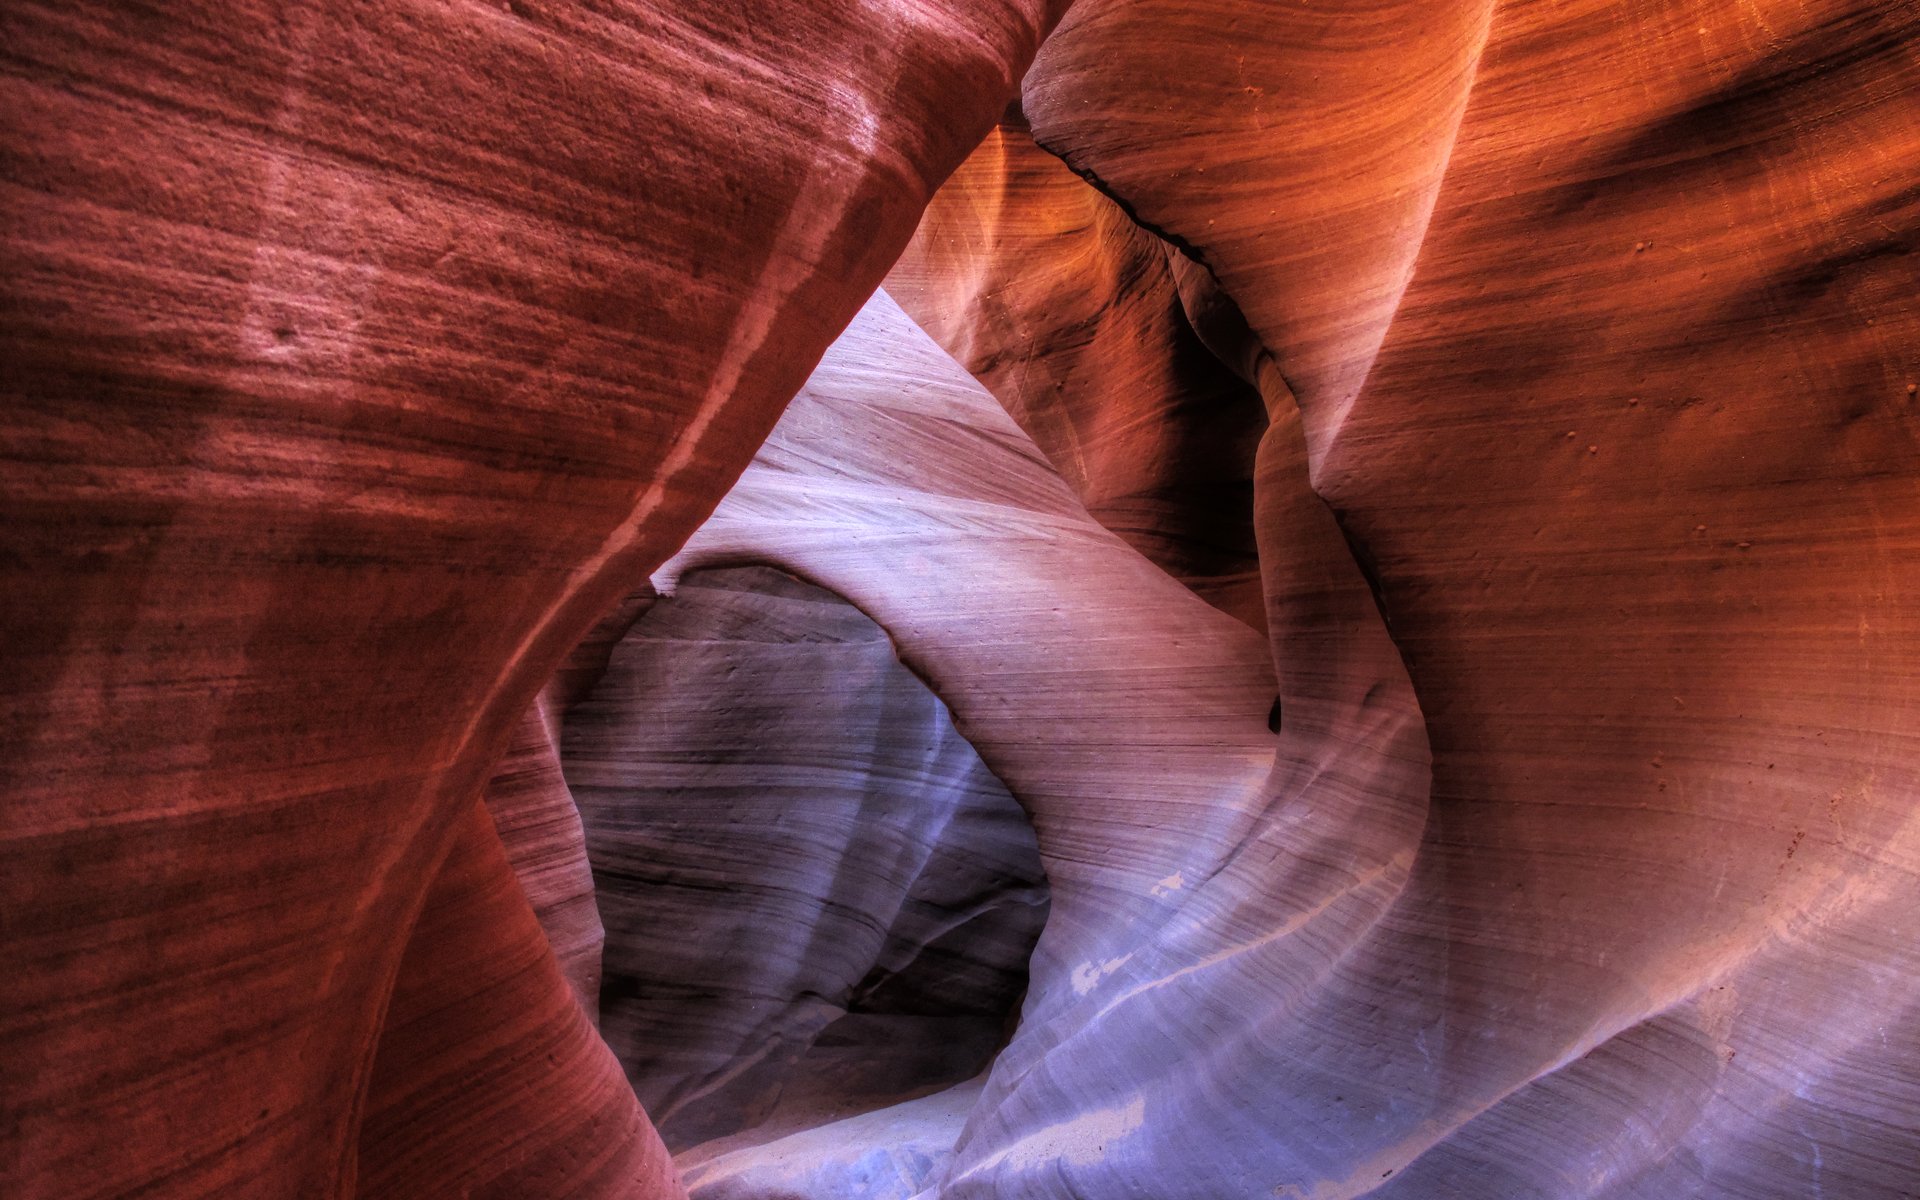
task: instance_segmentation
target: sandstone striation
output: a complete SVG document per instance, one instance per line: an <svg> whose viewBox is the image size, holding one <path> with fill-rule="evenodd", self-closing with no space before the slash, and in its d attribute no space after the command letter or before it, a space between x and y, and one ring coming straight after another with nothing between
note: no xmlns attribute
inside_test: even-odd
<svg viewBox="0 0 1920 1200"><path fill-rule="evenodd" d="M1265 1046L1299 1029L1326 1063L1343 1049L1310 1026L1316 984L1405 888L1426 809L1425 740L1404 674L1330 515L1299 479L1270 506L1286 515L1286 554L1268 584L1268 625L1300 638L1279 676L1287 713L1278 737L1268 726L1276 679L1266 643L1242 623L1219 613L1097 523L996 403L881 292L836 344L748 471L667 572L752 556L805 575L851 599L891 633L904 660L941 692L960 730L1032 814L1054 906L1034 955L1020 1026L996 1062L941 1186L941 1195L977 1196L1063 1189L1097 1194L1143 1186L1221 1190L1226 1173L1278 1163L1265 1080L1301 1084ZM1203 1161L1176 1146L1205 1146Z"/></svg>
<svg viewBox="0 0 1920 1200"><path fill-rule="evenodd" d="M0 1196L646 1200L1914 1200L1920 1185L1920 102L1920 10L1904 0L1386 0L1369 6L1178 0L689 1L8 2L0 27Z"/></svg>
<svg viewBox="0 0 1920 1200"><path fill-rule="evenodd" d="M404 0L384 5L10 3L0 14L5 305L0 306L0 433L7 450L0 614L8 672L0 713L5 982L0 982L0 1191L13 1196L354 1195L357 1147L392 1145L377 1127L406 1108L367 1101L390 999L408 971L452 969L409 941L497 756L568 648L707 514L818 356L905 244L927 196L990 125L1054 13L1042 0L919 6L915 18L844 4L444 4ZM447 1125L472 1143L441 1161L518 1162L636 1130L630 1162L647 1162L645 1122L590 1071L556 1093L509 1086L492 1066L545 1060L558 1073L602 1055L577 1013L541 1001L546 1025L458 1015L500 1037L466 1067L470 1089L501 1078L488 1120ZM486 1180L387 1160L377 1174L386 1196L487 1191ZM646 1169L537 1195L671 1194ZM403 1047L390 1086L444 1065Z"/></svg>
<svg viewBox="0 0 1920 1200"><path fill-rule="evenodd" d="M1339 1013L1400 1013L1349 1037L1380 1087L1330 1086L1359 1111L1321 1110L1337 1156L1302 1147L1293 1185L1357 1189L1376 1165L1380 1195L1904 1195L1915 1188L1916 1016L1904 989L1917 925L1911 670L1920 630L1911 601L1920 492L1915 486L1916 204L1908 173L1880 168L1920 148L1920 98L1910 84L1916 16L1908 5L1412 5L1251 21L1252 6L1078 5L1023 88L1035 134L1208 264L1259 340L1270 407L1298 396L1308 473L1372 575L1434 746L1431 814L1412 885L1370 943L1404 939L1368 979L1357 956L1319 992ZM1181 81L1150 114L1134 98L1168 76Z"/></svg>

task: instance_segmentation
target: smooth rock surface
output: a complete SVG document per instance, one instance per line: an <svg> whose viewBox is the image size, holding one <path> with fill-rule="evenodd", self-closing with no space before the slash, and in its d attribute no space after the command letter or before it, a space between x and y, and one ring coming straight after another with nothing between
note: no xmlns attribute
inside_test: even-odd
<svg viewBox="0 0 1920 1200"><path fill-rule="evenodd" d="M1281 1087L1284 1061L1265 1048L1296 1031L1325 1059L1338 1045L1300 1018L1315 998L1312 986L1375 923L1407 882L1425 811L1425 749L1417 711L1358 570L1303 477L1273 497L1279 524L1267 621L1299 639L1281 674L1288 716L1278 737L1267 727L1275 680L1266 645L1247 626L1216 611L1096 523L1000 407L881 294L842 337L731 495L667 572L754 556L787 567L847 596L889 630L904 660L941 692L962 732L1032 813L1054 898L1019 1029L996 1063L941 1187L957 1197L1055 1190L1207 1189L1274 1160L1274 1134L1260 1089ZM1309 1044L1288 1051L1312 1064Z"/></svg>
<svg viewBox="0 0 1920 1200"><path fill-rule="evenodd" d="M928 195L992 123L1059 4L1035 0L881 8L801 1L768 5L580 3L22 3L0 7L0 204L0 431L9 461L0 479L0 622L8 683L0 700L0 1044L0 1192L19 1197L356 1194L356 1147L391 1144L361 1117L414 1121L403 1105L452 1081L389 1077L381 1104L368 1101L387 1003L407 971L450 969L408 938L497 758L566 651L709 512L806 374L904 244ZM602 1140L646 1127L584 1076L573 1089L506 1089L435 1163L606 1152ZM401 1047L383 1058L401 1073L458 1066L469 1089L547 1047L559 1072L596 1054L591 1028L542 1000L549 1025L474 1023L513 1038L459 1062ZM385 1195L429 1196L487 1186L484 1180L380 1166ZM542 1195L667 1195L674 1189L646 1171Z"/></svg>
<svg viewBox="0 0 1920 1200"><path fill-rule="evenodd" d="M1914 1200L1920 1186L1920 86L1920 9L1907 0L1387 0L1367 5L1206 0L1081 0L1034 57L1066 0L633 4L627 0L241 0L240 4L11 0L0 21L0 1196L450 1197L749 1200L1235 1200ZM1052 904L1015 1002L1040 873ZM577 747L584 825L555 750ZM923 330L874 285L889 271Z"/></svg>
<svg viewBox="0 0 1920 1200"><path fill-rule="evenodd" d="M561 970L589 1020L597 1021L604 931L597 912L585 838L574 799L567 787L545 714L544 695L516 726L510 742L482 796L503 851Z"/></svg>
<svg viewBox="0 0 1920 1200"><path fill-rule="evenodd" d="M980 1093L982 1080L973 1080L935 1094L802 1129L770 1141L754 1140L756 1135L707 1143L675 1158L691 1195L701 1200L907 1200L920 1194L952 1160L955 1142Z"/></svg>
<svg viewBox="0 0 1920 1200"><path fill-rule="evenodd" d="M668 572L758 556L830 585L872 613L954 710L956 724L1032 812L1055 898L1019 1031L999 1058L935 1195L1228 1195L1617 1195L1807 1195L1816 1178L1848 1195L1898 1197L1913 1184L1914 1007L1903 985L1914 913L1914 821L1898 790L1822 801L1831 819L1879 822L1842 868L1795 828L1772 860L1755 860L1768 823L1647 803L1536 820L1489 795L1429 812L1422 722L1462 718L1423 714L1335 519L1307 487L1308 439L1287 394L1266 378L1275 420L1261 450L1261 551L1286 720L1276 740L1259 720L1263 652L1095 524L982 393L880 296L835 347L733 493ZM1668 753L1646 782L1716 768L1702 756ZM1599 721L1557 745L1569 756L1613 745ZM1692 905L1684 922L1656 915L1678 893Z"/></svg>
<svg viewBox="0 0 1920 1200"><path fill-rule="evenodd" d="M476 803L466 815L428 893L386 1011L360 1128L357 1186L361 1195L387 1197L433 1192L508 1200L531 1196L675 1194L680 1188L664 1147L636 1103L619 1067L561 975L543 928L535 920L486 811ZM577 1122L590 1136L564 1136Z"/></svg>
<svg viewBox="0 0 1920 1200"><path fill-rule="evenodd" d="M558 750L566 715L603 676L613 647L656 598L650 583L643 582L600 618L568 656L515 728L513 736L482 796L513 872L588 1020L597 1025L600 1007L601 962L604 932L595 903L593 878L577 804L566 784Z"/></svg>
<svg viewBox="0 0 1920 1200"><path fill-rule="evenodd" d="M1309 474L1375 580L1434 745L1433 810L1412 887L1377 935L1378 968L1356 953L1320 992L1336 1014L1376 1014L1346 1036L1363 1069L1328 1087L1269 1159L1301 1194L1600 1196L1903 1197L1919 1187L1920 1035L1910 986L1920 925L1915 662L1920 659L1920 488L1915 481L1920 371L1920 208L1906 164L1920 154L1920 96L1912 81L1920 12L1899 3L1389 5L1347 10L1088 0L1050 43L1023 87L1035 134L1209 264L1256 334L1270 405L1299 397Z"/></svg>

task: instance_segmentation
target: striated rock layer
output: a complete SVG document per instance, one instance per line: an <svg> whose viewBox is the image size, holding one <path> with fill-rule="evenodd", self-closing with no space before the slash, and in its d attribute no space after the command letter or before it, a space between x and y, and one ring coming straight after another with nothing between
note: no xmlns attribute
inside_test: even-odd
<svg viewBox="0 0 1920 1200"><path fill-rule="evenodd" d="M1903 164L1920 152L1915 9L1894 3L1389 5L1335 13L1248 5L1088 0L1050 42L1023 87L1035 135L1206 262L1251 326L1270 410L1300 410L1303 443L1281 456L1326 498L1375 581L1435 752L1431 817L1407 893L1316 992L1350 1067L1310 1086L1292 1066L1267 1084L1300 1108L1243 1159L1304 1194L1622 1196L1911 1195L1920 1158L1920 1018L1910 992L1920 931L1920 739L1912 677L1920 654L1920 491L1915 479L1920 371L1920 199ZM1278 661L1295 649L1277 626Z"/></svg>
<svg viewBox="0 0 1920 1200"><path fill-rule="evenodd" d="M1275 684L1265 642L1212 608L1096 523L996 403L881 294L836 345L745 476L671 569L753 555L802 573L850 598L891 632L904 660L942 693L961 731L1031 812L1054 899L1018 1031L996 1062L945 1179L943 1195L1195 1184L1219 1190L1222 1153L1272 1161L1275 1110L1236 1097L1281 1066L1262 1045L1304 1028L1313 982L1405 885L1425 810L1425 750L1417 708L1331 517L1302 483L1273 499L1292 541L1285 569L1268 582L1268 623L1302 639L1280 676L1287 710L1278 736L1269 727ZM1168 1146L1204 1147L1210 1166Z"/></svg>
<svg viewBox="0 0 1920 1200"><path fill-rule="evenodd" d="M1904 0L1388 0L1370 5L1114 0L1066 0L727 3L14 1L0 8L0 664L0 1193L9 1197L396 1196L806 1198L1909 1200L1920 1191L1920 273L1920 10Z"/></svg>
<svg viewBox="0 0 1920 1200"><path fill-rule="evenodd" d="M604 931L597 908L586 840L575 798L567 786L558 749L567 714L601 680L614 646L650 606L656 595L650 584L643 582L597 621L566 659L521 719L482 796L513 872L588 1020L598 1023Z"/></svg>
<svg viewBox="0 0 1920 1200"><path fill-rule="evenodd" d="M1667 805L1623 803L1611 819L1532 821L1428 805L1423 713L1335 518L1308 487L1308 439L1287 394L1267 379L1274 420L1261 452L1261 550L1283 715L1277 738L1264 724L1265 650L1098 526L993 405L882 296L831 351L747 474L670 570L759 556L833 587L873 614L954 711L956 725L1031 810L1055 899L1018 1031L997 1060L936 1191L941 1195L1474 1195L1801 1195L1816 1182L1850 1196L1902 1196L1914 1185L1914 1014L1904 982L1915 908L1911 809L1895 791L1854 797L1886 830L1839 869L1794 829L1776 859L1754 861L1746 822L1684 815ZM1655 916L1663 890L1704 886L1686 922ZM1655 768L1649 786L1708 764L1699 752ZM1559 752L1574 756L1613 741L1591 731ZM1767 895L1740 892L1758 870Z"/></svg>
<svg viewBox="0 0 1920 1200"><path fill-rule="evenodd" d="M1043 0L873 8L826 3L732 4L113 4L22 1L0 9L0 181L7 219L0 247L0 434L5 446L0 601L7 683L0 701L0 1044L0 1191L12 1196L354 1195L357 1145L381 1194L667 1195L676 1191L635 1102L601 1087L606 1056L573 1005L521 993L505 1023L480 979L440 1021L491 1040L452 1057L382 1039L390 997L430 993L471 959L466 937L413 944L413 929L478 918L469 905L526 906L466 841L494 761L569 647L709 512L814 362L899 251L930 192L990 125L1059 5ZM461 1086L487 1119L446 1119L430 1157L386 1156ZM514 987L567 994L558 970L514 974ZM602 1176L580 1165L613 1154L631 1169ZM483 894L430 896L439 879Z"/></svg>
<svg viewBox="0 0 1920 1200"><path fill-rule="evenodd" d="M483 794L483 801L509 865L562 972L589 1020L597 1019L604 931L596 907L585 838L575 801L566 784L547 720L543 696L521 719Z"/></svg>

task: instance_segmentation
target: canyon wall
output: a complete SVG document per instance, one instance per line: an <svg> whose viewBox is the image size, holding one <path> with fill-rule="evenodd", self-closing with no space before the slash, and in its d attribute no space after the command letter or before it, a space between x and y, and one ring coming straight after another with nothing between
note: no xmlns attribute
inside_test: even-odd
<svg viewBox="0 0 1920 1200"><path fill-rule="evenodd" d="M1434 749L1430 818L1408 893L1370 942L1402 944L1372 971L1356 956L1319 992L1348 1015L1397 1013L1360 1036L1377 1088L1328 1077L1297 1160L1308 1181L1395 1171L1381 1195L1902 1195L1914 1189L1919 1031L1909 988L1918 921L1914 662L1920 650L1920 459L1920 276L1912 256L1920 210L1911 164L1920 150L1920 95L1911 84L1920 13L1898 4L1398 4L1339 13L1093 0L1076 7L1024 83L1024 109L1038 138L1207 265L1256 336L1270 410L1299 406L1304 471L1372 576Z"/></svg>
<svg viewBox="0 0 1920 1200"><path fill-rule="evenodd" d="M1 1192L11 1195L675 1195L663 1152L553 964L526 963L531 917L477 805L496 759L564 654L707 515L829 342L899 252L929 194L991 124L1059 6L1036 0L888 8L830 4L330 3L20 3L0 9L0 169L7 219L0 259L0 436L6 446L0 592L8 680L0 697L0 957ZM452 1056L412 1043L386 1054L382 1031L418 999L474 1040ZM494 923L512 1002L466 974ZM425 1124L445 1143L415 1160L406 1144ZM595 1175L580 1160L612 1154L623 1169ZM459 1091L484 1114L441 1111Z"/></svg>
<svg viewBox="0 0 1920 1200"><path fill-rule="evenodd" d="M1912 1200L1920 1189L1920 155L1920 10L1898 0L1396 0L1367 6L1176 0L877 3L15 3L0 8L0 446L0 1192L9 1196L630 1197L740 1200L1275 1197Z"/></svg>

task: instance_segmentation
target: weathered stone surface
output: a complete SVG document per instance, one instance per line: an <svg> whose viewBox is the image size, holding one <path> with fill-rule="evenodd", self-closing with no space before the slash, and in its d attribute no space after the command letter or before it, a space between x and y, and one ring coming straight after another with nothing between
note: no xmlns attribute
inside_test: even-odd
<svg viewBox="0 0 1920 1200"><path fill-rule="evenodd" d="M590 1021L597 1020L604 932L596 908L584 834L574 800L567 788L547 717L545 693L515 726L511 740L482 796L498 840L564 975Z"/></svg>
<svg viewBox="0 0 1920 1200"><path fill-rule="evenodd" d="M755 1140L760 1134L706 1143L675 1158L691 1195L703 1200L903 1200L920 1195L951 1162L955 1142L981 1091L980 1079L926 1097L800 1129L770 1141Z"/></svg>
<svg viewBox="0 0 1920 1200"><path fill-rule="evenodd" d="M669 1146L677 1151L762 1128L758 1140L925 1094L980 1073L991 1060L1026 987L1026 961L1047 914L1047 891L1028 817L954 730L942 704L898 662L884 632L832 593L763 567L705 572L684 578L619 641L603 679L569 715L564 762L587 829L599 904L609 932L601 1007L604 1032Z"/></svg>
<svg viewBox="0 0 1920 1200"><path fill-rule="evenodd" d="M814 1197L1502 1200L1909 1200L1920 1191L1920 606L1920 190L1919 10L1901 0L1448 0L1333 6L1214 0L1084 0L1025 71L1061 0L724 3L14 3L0 7L0 666L0 1193L11 1196L675 1197L683 1186L632 1088L656 1103L701 1200ZM983 876L933 865L993 839L869 801L783 826L767 805L817 787L828 710L867 713L884 737L843 760L981 797L981 763L1026 809L1052 897L1017 1028L980 1078L1000 1032L983 1000L923 1059L878 1021L835 1016L869 981L922 1031L933 1003L1011 993L1018 943L969 916ZM703 631L608 669L665 560L667 592L725 591L755 627L798 602L858 637L761 643L814 660L784 687L831 701L768 724L747 679L694 684L668 657L741 658ZM553 751L588 743L616 983L599 1038L586 838ZM899 254L928 198L1025 74L1019 110L1061 167L1003 128L938 199L893 278L932 340L881 294L820 359ZM713 572L768 563L842 599L784 583L715 590ZM720 837L700 777L725 771L744 823ZM650 847L697 855L706 904L661 874ZM678 749L623 777L620 751L667 731ZM905 768L906 712L938 754Z"/></svg>
<svg viewBox="0 0 1920 1200"><path fill-rule="evenodd" d="M1399 313L1445 180L1456 177L1456 146L1494 16L1495 0L1393 0L1362 6L1263 5L1242 0L1088 0L1077 4L1024 82L1023 105L1040 142L1107 187L1138 219L1198 253L1244 311L1300 396L1316 456L1335 436ZM1548 27L1576 25L1576 8L1598 8L1579 1L1525 5ZM1527 104L1586 115L1550 89L1531 84ZM1535 128L1512 137L1517 154L1544 150ZM1563 69L1584 72L1595 64L1569 56Z"/></svg>
<svg viewBox="0 0 1920 1200"><path fill-rule="evenodd" d="M843 4L393 3L10 3L0 10L0 179L7 219L0 251L0 435L7 449L0 601L7 683L0 704L1 935L0 1190L10 1195L347 1195L356 1191L355 1145L389 1144L360 1114L391 1114L445 1080L392 1078L394 1104L365 1105L387 1000L402 969L444 970L429 947L405 954L428 889L515 725L585 627L705 517L816 359L905 243L925 199L1002 108L1055 6L1043 0L875 8ZM471 1160L490 1163L508 1138L531 1157L643 1126L607 1116L586 1078L574 1106L538 1089L499 1093L490 1120L466 1125ZM551 1025L500 1025L499 1063L563 1042L560 1061L585 1061L592 1033L570 1010L544 1004ZM438 1195L440 1179L393 1168L385 1194ZM643 1177L583 1183L581 1195L655 1190ZM435 1071L443 1060L398 1050L395 1069Z"/></svg>
<svg viewBox="0 0 1920 1200"><path fill-rule="evenodd" d="M1434 744L1433 812L1412 885L1392 916L1318 994L1348 1028L1352 1077L1293 1095L1318 1097L1274 1144L1275 1181L1312 1195L1374 1187L1383 1195L1899 1196L1917 1185L1920 1042L1909 988L1919 927L1914 664L1920 619L1910 600L1920 528L1911 386L1920 374L1916 197L1900 162L1920 151L1920 96L1911 85L1912 6L1656 4L1393 5L1349 12L1093 0L1079 6L1026 80L1025 107L1039 136L1208 263L1258 335L1271 400L1298 391L1309 472L1375 576Z"/></svg>
<svg viewBox="0 0 1920 1200"><path fill-rule="evenodd" d="M1745 821L1630 804L1569 826L1451 803L1429 816L1421 710L1332 516L1310 490L1303 424L1269 377L1275 422L1262 446L1260 530L1284 720L1277 740L1263 725L1262 652L1094 524L993 407L882 296L836 345L745 477L671 570L757 555L830 585L876 617L952 707L959 728L1032 811L1055 898L1019 1031L997 1061L937 1194L1223 1195L1484 1195L1637 1196L1707 1194L1721 1181L1744 1195L1801 1195L1817 1182L1850 1195L1896 1196L1912 1185L1913 1008L1901 986L1914 913L1913 821L1891 797L1877 801L1882 840L1856 844L1847 869L1785 853L1764 863L1768 895L1726 894L1753 870ZM1690 893L1690 919L1659 918L1656 897Z"/></svg>
<svg viewBox="0 0 1920 1200"><path fill-rule="evenodd" d="M567 987L484 809L476 803L461 821L416 922L384 1017L359 1135L357 1188L365 1196L436 1194L508 1198L577 1195L642 1196L675 1194L680 1190L665 1148L634 1101L619 1066ZM555 1138L549 1129L577 1124L592 1135Z"/></svg>
<svg viewBox="0 0 1920 1200"><path fill-rule="evenodd" d="M1300 640L1281 665L1287 715L1278 738L1267 726L1275 685L1266 645L1249 628L1209 607L1094 521L1004 411L881 294L834 347L745 476L669 570L759 556L843 593L888 629L905 660L946 698L960 730L1032 813L1054 898L1019 1029L996 1063L946 1176L943 1194L971 1196L1063 1187L1098 1194L1125 1187L1222 1189L1223 1172L1273 1159L1268 1110L1237 1105L1281 1067L1264 1044L1282 1041L1314 1000L1313 986L1406 885L1425 809L1425 750L1418 713L1358 571L1303 476L1269 503L1279 521L1267 619Z"/></svg>
<svg viewBox="0 0 1920 1200"><path fill-rule="evenodd" d="M570 653L514 729L513 736L482 796L515 875L589 1021L597 1024L600 1004L601 957L604 933L595 904L592 874L577 806L564 778L557 748L567 712L600 680L614 645L651 604L656 592L644 582L605 614Z"/></svg>

